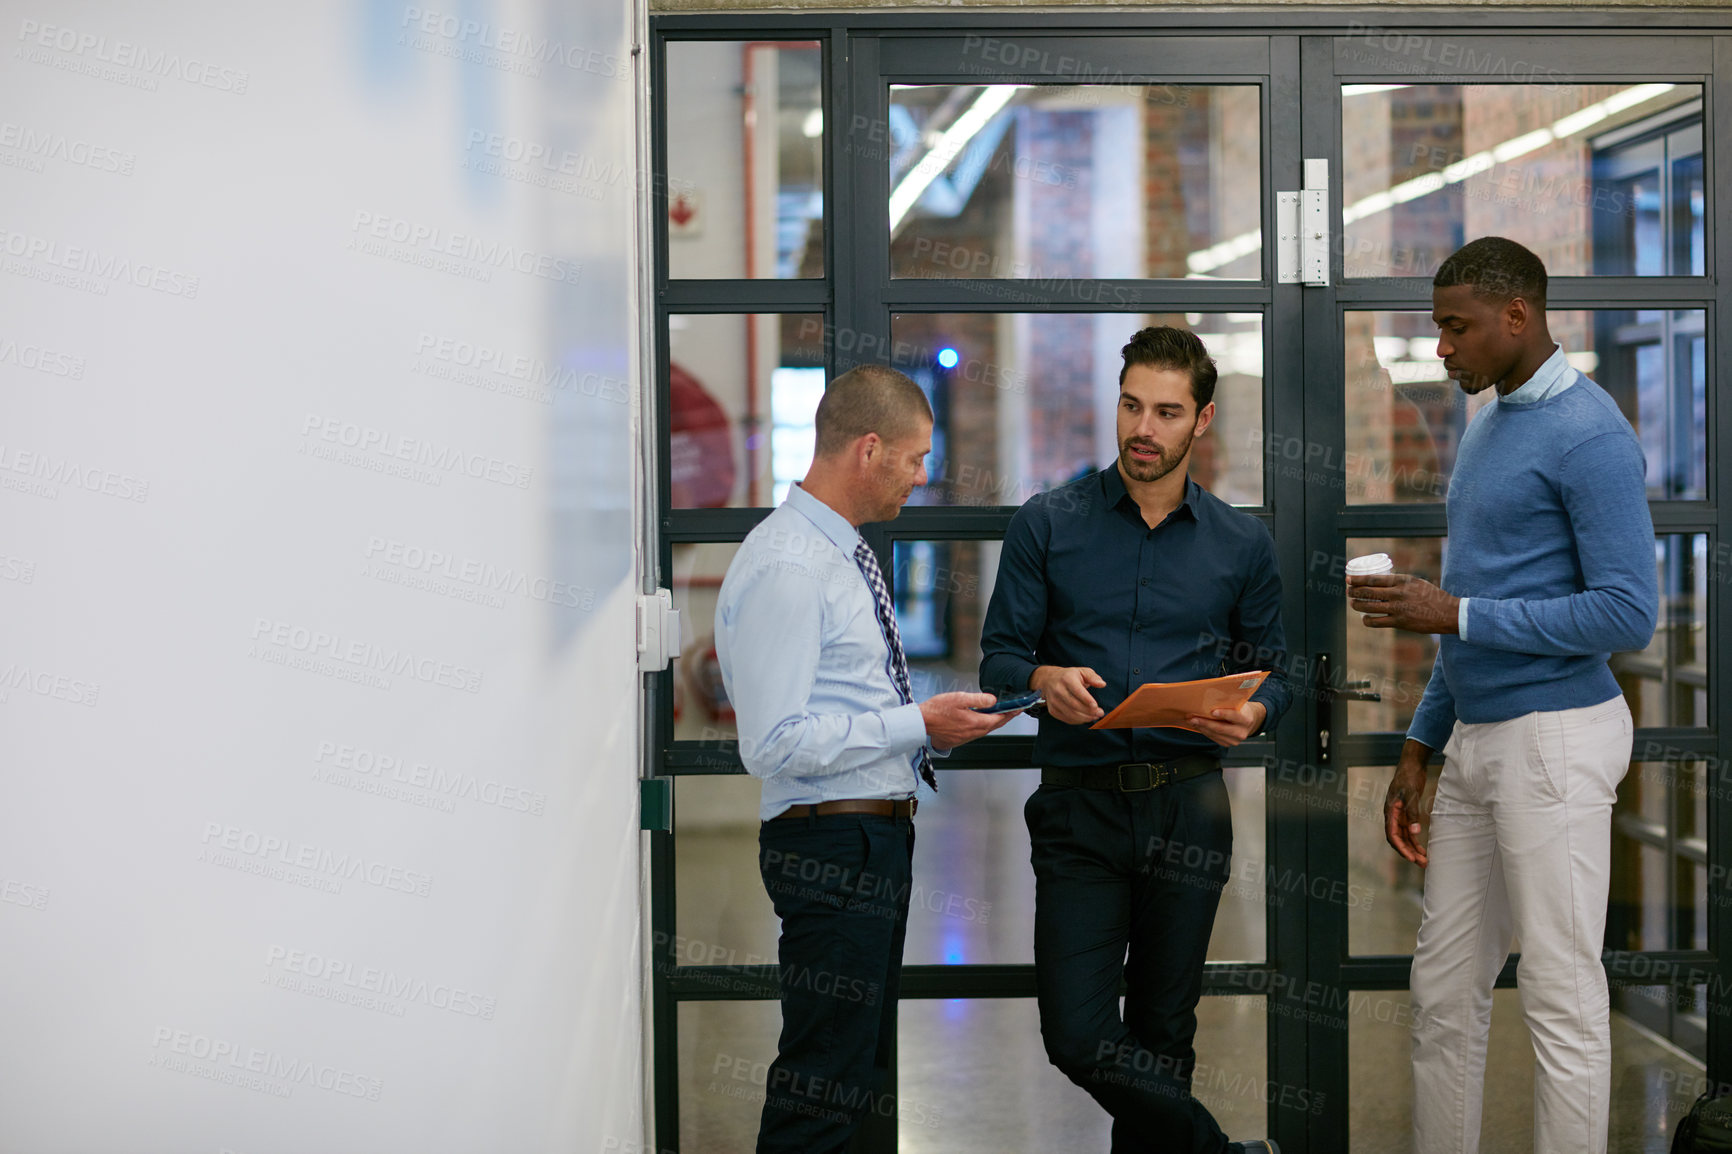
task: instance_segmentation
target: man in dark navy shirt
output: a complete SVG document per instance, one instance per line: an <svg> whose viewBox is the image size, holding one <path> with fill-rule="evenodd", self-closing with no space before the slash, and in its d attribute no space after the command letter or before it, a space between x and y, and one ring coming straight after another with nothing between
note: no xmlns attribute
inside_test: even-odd
<svg viewBox="0 0 1732 1154"><path fill-rule="evenodd" d="M1203 964L1220 896L1228 877L1232 830L1219 752L1275 725L1290 701L1280 609L1281 591L1272 539L1260 522L1206 492L1186 475L1191 445L1212 423L1216 369L1201 341L1192 333L1163 326L1141 330L1124 348L1117 419L1118 459L1113 466L1029 500L1008 528L982 639L981 684L990 691L1041 690L1049 706L1034 747L1043 782L1025 806L1037 883L1035 949L1041 1029L1050 1060L1113 1115L1112 1153L1276 1151L1266 1140L1230 1144L1210 1113L1190 1093ZM1145 683L1195 680L1248 669L1272 671L1245 706L1188 719L1199 734L1176 728L1093 730L1088 727ZM1118 999L1121 974L1128 986L1121 1018Z"/></svg>

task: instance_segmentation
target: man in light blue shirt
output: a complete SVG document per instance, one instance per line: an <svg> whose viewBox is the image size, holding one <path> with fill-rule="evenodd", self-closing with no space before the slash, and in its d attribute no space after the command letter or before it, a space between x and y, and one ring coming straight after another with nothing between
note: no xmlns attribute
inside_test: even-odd
<svg viewBox="0 0 1732 1154"><path fill-rule="evenodd" d="M1371 627L1440 634L1437 662L1406 739L1385 804L1386 837L1399 854L1426 869L1422 917L1412 968L1415 1154L1473 1154L1478 1145L1493 984L1515 937L1522 945L1517 987L1536 1056L1533 1150L1605 1154L1611 1071L1608 989L1601 961L1609 888L1612 809L1633 748L1631 715L1607 662L1611 653L1645 648L1657 621L1658 594L1643 452L1630 425L1606 391L1570 366L1545 325L1546 273L1538 257L1513 241L1488 236L1448 257L1434 277L1433 316L1446 369L1468 394L1496 387L1497 399L1477 413L1463 437L1446 497L1450 549L1439 587L1409 575L1352 577L1351 605ZM1444 752L1426 846L1419 843L1427 761L1438 748Z"/></svg>
<svg viewBox="0 0 1732 1154"><path fill-rule="evenodd" d="M860 524L894 518L915 487L925 483L933 414L918 384L883 366L861 366L831 381L817 410L815 459L804 481L748 535L731 564L719 593L715 632L717 656L737 721L741 760L762 781L760 871L782 925L779 952L783 1029L769 1074L757 1148L760 1154L823 1154L844 1150L866 1117L894 1115L878 1098L892 1054L900 966L911 890L914 796L921 778L935 786L930 757L990 732L1011 717L974 712L995 702L992 694L948 692L915 704L892 606L876 559L857 531Z"/></svg>

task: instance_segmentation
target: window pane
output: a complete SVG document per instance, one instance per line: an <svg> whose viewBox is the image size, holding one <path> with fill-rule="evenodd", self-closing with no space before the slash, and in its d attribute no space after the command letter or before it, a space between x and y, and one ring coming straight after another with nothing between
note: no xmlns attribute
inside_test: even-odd
<svg viewBox="0 0 1732 1154"><path fill-rule="evenodd" d="M917 697L959 689L978 689L979 641L988 596L996 576L998 542L898 540L893 543L893 573L890 580L903 647L912 669L924 675L916 690Z"/></svg>
<svg viewBox="0 0 1732 1154"><path fill-rule="evenodd" d="M921 800L905 960L906 964L1032 964L1035 890L1023 804L1039 785L1039 770L973 770L942 775L940 797ZM1222 895L1206 957L1209 962L1265 960L1268 906L1316 900L1300 871L1272 875L1266 868L1263 769L1248 767L1227 767L1223 772L1230 799L1233 833L1231 877Z"/></svg>
<svg viewBox="0 0 1732 1154"><path fill-rule="evenodd" d="M1377 693L1381 701L1348 701L1346 705L1349 732L1406 732L1429 681L1437 652L1436 636L1365 626L1360 615L1348 609L1346 631L1346 679L1350 687ZM1344 567L1348 558L1380 553L1389 554L1395 573L1415 574L1438 584L1447 554L1447 539L1438 537L1349 538L1343 557L1329 559L1328 589L1346 599ZM1314 573L1312 579L1321 579L1324 574ZM1321 566L1324 558L1312 558Z"/></svg>
<svg viewBox="0 0 1732 1154"><path fill-rule="evenodd" d="M1221 499L1237 505L1263 504L1263 329L1261 313L1200 313L1148 316L1130 314L905 313L892 316L893 363L926 388L936 415L928 485L914 492L911 505L1019 505L1035 494L1110 465L1117 457L1116 411L1122 346L1142 327L1164 324L1196 332L1218 366L1214 424L1193 442L1190 475Z"/></svg>
<svg viewBox="0 0 1732 1154"><path fill-rule="evenodd" d="M1326 805L1346 810L1348 835L1347 916L1350 955L1409 955L1414 951L1420 916L1424 877L1422 869L1400 857L1389 845L1384 834L1383 800L1395 767L1370 767L1349 766L1343 782L1323 795ZM1421 805L1427 814L1438 776L1435 770L1428 777L1427 794ZM1427 825L1420 834L1422 846L1429 831Z"/></svg>
<svg viewBox="0 0 1732 1154"><path fill-rule="evenodd" d="M1704 950L1709 949L1707 928L1708 912L1707 883L1709 868L1697 863L1689 863L1683 867L1687 876L1685 892L1688 896L1688 904L1681 907L1679 932L1680 948ZM1706 1010L1706 1001L1702 1000L1694 1004L1702 1009Z"/></svg>
<svg viewBox="0 0 1732 1154"><path fill-rule="evenodd" d="M1672 1068L1651 1066L1641 1072L1650 1088L1651 1100L1643 1105L1646 1125L1654 1127L1664 1113L1670 1121L1687 1112L1699 1094L1710 1087L1701 1075L1706 1051L1706 986L1624 985L1614 982L1611 988L1614 1029L1627 1021L1641 1026L1673 1044L1667 1051L1669 1055L1692 1054L1696 1060L1693 1067L1683 1058ZM1643 1131L1657 1138L1672 1134L1673 1126ZM1613 1134L1617 1134L1617 1111L1614 1105ZM1656 1149L1670 1148L1656 1142ZM1655 963L1656 971L1665 963Z"/></svg>
<svg viewBox="0 0 1732 1154"><path fill-rule="evenodd" d="M1346 312L1345 316L1346 414L1345 494L1347 504L1432 503L1444 501L1460 440L1474 414L1495 399L1492 389L1470 397L1448 378L1436 353L1437 331L1427 312ZM1548 312L1549 329L1572 363L1607 391L1636 431L1647 461L1647 492L1650 499L1705 499L1707 494L1705 313L1701 310L1570 310Z"/></svg>
<svg viewBox="0 0 1732 1154"><path fill-rule="evenodd" d="M765 1095L769 1063L774 1059L781 1023L780 1003L776 1001L682 1002L678 1007L679 1117L680 1149L690 1151L745 1151L754 1149ZM622 1140L620 1150L642 1149L635 1137Z"/></svg>
<svg viewBox="0 0 1732 1154"><path fill-rule="evenodd" d="M1495 234L1521 242L1540 256L1552 276L1701 274L1667 253L1689 252L1690 239L1701 226L1687 187L1665 196L1671 166L1701 153L1700 139L1682 130L1701 123L1701 85L1655 84L1411 85L1346 85L1342 94L1344 266L1347 277L1430 276L1443 259L1468 239Z"/></svg>
<svg viewBox="0 0 1732 1154"><path fill-rule="evenodd" d="M1268 909L1317 900L1302 870L1271 871L1268 864L1266 845L1266 769L1253 766L1228 766L1222 770L1229 796L1233 836L1230 878L1221 898L1206 956L1207 961L1264 961L1267 957Z"/></svg>
<svg viewBox="0 0 1732 1154"><path fill-rule="evenodd" d="M1262 278L1260 96L1255 86L1171 86L893 85L890 92L889 142L872 141L873 153L889 152L891 259L893 276L943 278Z"/></svg>
<svg viewBox="0 0 1732 1154"><path fill-rule="evenodd" d="M1702 867L1675 853L1668 843L1669 832L1686 845L1691 836L1696 798L1692 795L1699 778L1701 762L1637 762L1633 764L1618 788L1613 831L1612 882L1606 940L1608 949L1633 950L1706 949L1706 873ZM1706 851L1706 844L1698 844L1698 852Z"/></svg>
<svg viewBox="0 0 1732 1154"><path fill-rule="evenodd" d="M820 314L676 314L669 317L670 428L663 446L669 457L672 508L750 507L778 505L792 481L803 477L811 461L814 434L812 421L824 384L824 320Z"/></svg>
<svg viewBox="0 0 1732 1154"><path fill-rule="evenodd" d="M1494 398L1491 389L1470 397L1448 378L1437 352L1437 328L1428 312L1350 311L1344 314L1345 351L1345 453L1342 463L1346 505L1436 503L1444 501L1460 439L1473 415Z"/></svg>
<svg viewBox="0 0 1732 1154"><path fill-rule="evenodd" d="M668 274L673 278L806 278L823 276L823 167L822 54L818 42L670 42L667 47Z"/></svg>
<svg viewBox="0 0 1732 1154"><path fill-rule="evenodd" d="M899 1148L904 1151L1105 1149L1109 1143L1112 1120L1083 1088L1076 1086L1048 1062L1040 1036L1038 1012L1034 999L979 999L905 1000L898 1009L898 1088L922 1108L905 1109L899 1118Z"/></svg>
<svg viewBox="0 0 1732 1154"><path fill-rule="evenodd" d="M675 778L675 845L676 941L654 943L658 966L756 966L776 963L779 923L757 867L760 781L747 775L688 775Z"/></svg>
<svg viewBox="0 0 1732 1154"><path fill-rule="evenodd" d="M955 999L901 1003L898 1040L899 1087L905 1108L899 1121L902 1151L1062 1151L1105 1150L1111 1143L1112 1117L1048 1062L1040 1036L1038 1011L1033 999ZM1265 997L1203 997L1198 1007L1197 1061L1191 1090L1228 1134L1237 1138L1268 1133L1268 1100L1280 1098L1282 1090L1267 1080L1267 1010ZM1289 1088L1288 1101L1303 1087Z"/></svg>
<svg viewBox="0 0 1732 1154"><path fill-rule="evenodd" d="M1668 534L1656 538L1656 564L1660 597L1659 623L1650 644L1641 652L1614 654L1610 665L1628 699L1635 726L1707 726L1709 690L1707 667L1708 546L1706 534Z"/></svg>
<svg viewBox="0 0 1732 1154"><path fill-rule="evenodd" d="M1705 850L1708 809L1708 768L1705 762L1695 759L1688 759L1667 767L1676 782L1675 792L1678 800L1678 823L1679 837L1702 843Z"/></svg>
<svg viewBox="0 0 1732 1154"><path fill-rule="evenodd" d="M1707 495L1707 412L1705 312L1698 310L1570 310L1547 313L1551 331L1567 351L1582 350L1571 359L1613 397L1636 431L1647 461L1647 491L1650 499L1705 499Z"/></svg>
<svg viewBox="0 0 1732 1154"><path fill-rule="evenodd" d="M1039 784L1038 769L968 771L943 774L937 799L924 795L916 822L917 834L904 960L906 964L1030 964L1033 960L1034 883L1023 803Z"/></svg>
<svg viewBox="0 0 1732 1154"><path fill-rule="evenodd" d="M674 739L680 741L729 742L737 737L733 710L727 699L714 646L715 613L721 583L739 546L733 542L673 545L670 583L675 609L680 612L682 651L673 659Z"/></svg>
<svg viewBox="0 0 1732 1154"><path fill-rule="evenodd" d="M1406 991L1354 991L1356 1006L1349 1014L1350 1154L1375 1154L1411 1148L1412 1119L1411 1036L1412 1012ZM1611 1014L1611 1038L1614 1066L1610 1105L1609 1149L1616 1151L1667 1151L1678 1122L1707 1084L1699 1065L1657 1039L1622 1013ZM1532 1150L1534 1054L1515 988L1494 990L1479 1149L1489 1154Z"/></svg>
<svg viewBox="0 0 1732 1154"><path fill-rule="evenodd" d="M1673 161L1671 219L1675 222L1671 237L1672 253L1672 272L1676 275L1703 275L1705 268L1705 204L1704 159L1697 139L1694 153ZM1687 142L1679 142L1673 151L1679 151L1688 146ZM1699 138L1699 125L1694 132Z"/></svg>

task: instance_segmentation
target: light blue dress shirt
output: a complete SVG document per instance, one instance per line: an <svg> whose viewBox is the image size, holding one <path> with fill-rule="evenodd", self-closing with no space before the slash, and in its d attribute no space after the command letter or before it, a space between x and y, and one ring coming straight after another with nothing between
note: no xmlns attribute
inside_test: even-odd
<svg viewBox="0 0 1732 1154"><path fill-rule="evenodd" d="M1527 381L1507 395L1499 394L1496 399L1497 404L1533 404L1563 391L1576 383L1577 372L1569 363L1561 345L1554 345L1554 352L1534 373ZM1461 598L1458 608L1458 636L1467 641L1468 609L1468 598Z"/></svg>
<svg viewBox="0 0 1732 1154"><path fill-rule="evenodd" d="M918 782L913 757L928 739L918 704L903 704L889 672L889 649L878 620L874 597L853 555L861 536L844 517L795 485L784 503L751 531L735 555L720 589L715 626L716 650L728 698L736 714L741 759L749 773L763 780L760 817L766 821L793 805L841 799L905 799L914 795Z"/></svg>

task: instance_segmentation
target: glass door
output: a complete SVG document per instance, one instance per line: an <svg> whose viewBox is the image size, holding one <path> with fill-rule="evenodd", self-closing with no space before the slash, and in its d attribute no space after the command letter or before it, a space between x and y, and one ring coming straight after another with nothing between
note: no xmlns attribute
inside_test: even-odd
<svg viewBox="0 0 1732 1154"><path fill-rule="evenodd" d="M1302 503L1292 482L1267 471L1267 432L1297 418L1291 342L1298 292L1275 285L1273 253L1265 246L1279 172L1297 165L1269 128L1287 117L1295 45L1253 36L1017 36L884 37L876 47L883 105L866 111L889 135L868 176L887 207L888 263L874 275L877 310L861 317L886 339L892 361L930 390L938 417L929 489L882 532L903 613L904 632L928 643L917 666L933 690L974 685L981 624L1008 515L1027 498L1113 461L1120 347L1143 326L1164 323L1196 332L1218 361L1217 423L1199 445L1191 474L1215 494L1265 520L1286 556L1297 558ZM996 923L939 916L911 926L907 962L913 982L902 1006L899 1057L904 1086L948 1087L943 1120L901 1119L903 1150L1107 1148L1112 1120L1046 1061L1032 997L1033 881L1021 805L1038 783L1025 720L1015 736L980 741L954 755L916 860L916 884L947 895L987 886ZM1270 1017L1268 990L1302 981L1304 903L1280 883L1300 875L1298 807L1269 802L1266 765L1299 752L1297 729L1235 749L1225 771L1233 812L1235 861L1209 946L1194 1090L1232 1136L1300 1134L1312 1101L1277 1089L1298 1083L1296 1022ZM1288 588L1288 630L1300 630L1301 591ZM1016 1087L1010 1094L969 1092L993 1083Z"/></svg>
<svg viewBox="0 0 1732 1154"><path fill-rule="evenodd" d="M1571 362L1614 397L1645 448L1662 609L1660 625L1648 648L1611 659L1637 724L1636 753L1619 794L1605 963L1614 986L1612 1148L1638 1150L1641 1137L1666 1134L1702 1086L1713 1017L1726 1012L1710 927L1709 879L1722 851L1709 835L1708 775L1719 751L1710 674L1718 600L1709 559L1721 533L1709 432L1720 416L1707 388L1710 320L1722 301L1710 268L1715 238L1703 182L1711 42L1697 38L1403 36L1372 28L1355 34L1304 43L1306 156L1331 155L1330 192L1335 241L1330 286L1306 289L1306 441L1319 451L1307 487L1307 584L1328 593L1307 605L1322 665L1339 671L1319 696L1317 757L1324 786L1312 796L1312 861L1348 895L1313 912L1315 976L1343 1011L1313 1036L1314 1077L1348 1087L1345 1111L1328 1111L1312 1132L1312 1148L1371 1152L1405 1145L1410 1121L1408 977L1424 876L1390 850L1383 835L1382 796L1436 656L1436 638L1364 627L1345 606L1343 564L1350 556L1385 551L1397 569L1438 580L1449 548L1444 501L1464 429L1491 394L1468 398L1445 376L1430 315L1430 276L1453 249L1479 236L1508 236L1538 253L1550 272L1548 325ZM1531 1133L1532 1053L1518 1008L1513 959L1495 992L1483 1149L1525 1148Z"/></svg>
<svg viewBox="0 0 1732 1154"><path fill-rule="evenodd" d="M918 696L978 685L980 631L1005 527L1024 500L1114 460L1119 350L1140 327L1165 323L1197 332L1220 367L1215 427L1198 443L1191 474L1211 491L1266 522L1288 572L1301 567L1303 479L1267 468L1270 436L1300 430L1299 288L1277 284L1270 236L1276 190L1298 180L1297 139L1270 129L1297 119L1297 39L1256 36L898 34L833 27L818 35L726 37L688 27L659 41L667 221L658 293L667 386L666 570L692 637L666 687L658 740L674 800L673 830L656 838L655 970L659 1028L658 1129L694 1149L749 1144L775 1039L775 920L755 873L755 781L743 775L705 636L717 585L737 544L811 459L811 414L828 374L868 361L893 363L925 388L936 414L929 480L895 522L866 528L891 586ZM903 981L896 1085L862 1141L867 1149L1057 1148L1109 1142L1110 1118L1046 1061L1033 1000L1033 880L1021 805L1037 784L1030 720L940 760L941 794L922 808ZM1237 1138L1271 1133L1295 1149L1322 1098L1305 1087L1303 1019L1270 1016L1270 992L1304 984L1307 905L1302 797L1269 792L1270 766L1304 758L1304 725L1290 716L1278 734L1234 749L1226 770L1234 818L1233 879L1221 904L1205 978L1196 1091ZM1283 614L1296 653L1303 644L1305 591L1290 582Z"/></svg>
<svg viewBox="0 0 1732 1154"><path fill-rule="evenodd" d="M1411 1112L1408 977L1423 878L1383 843L1382 796L1436 653L1434 638L1364 629L1347 612L1342 569L1348 556L1386 551L1399 569L1439 578L1449 545L1443 498L1475 407L1443 376L1429 315L1432 271L1468 238L1504 234L1536 250L1551 270L1550 325L1574 364L1612 394L1644 445L1663 613L1652 644L1612 660L1638 725L1634 758L1619 794L1605 963L1614 987L1613 1150L1663 1141L1709 1078L1732 1079L1728 808L1720 661L1730 495L1715 447L1732 443L1732 413L1712 384L1732 377L1725 278L1732 251L1713 210L1732 178L1712 125L1732 123L1732 92L1713 72L1732 58L1732 38L1625 30L1455 36L1459 16L1430 12L1397 32L1309 12L1276 29L1262 16L1194 13L1157 31L1144 14L1086 13L1059 29L1052 14L881 11L868 14L660 13L653 20L660 575L686 614L686 645L671 671L648 678L657 776L672 800L672 821L653 835L650 980L654 991L656 1147L664 1151L750 1148L779 1027L775 919L756 867L757 782L744 773L709 637L718 585L739 543L810 463L813 413L827 379L861 362L892 363L923 386L937 415L929 479L895 522L866 528L895 601L919 696L977 685L981 625L1009 518L1028 497L1112 461L1118 350L1140 326L1164 322L1197 332L1219 363L1218 421L1194 449L1192 476L1268 525L1276 543L1295 702L1276 732L1227 757L1235 853L1205 969L1196 1091L1235 1138L1270 1134L1290 1153L1405 1149ZM920 811L894 1084L882 1087L858 1150L1107 1149L1111 1120L1046 1060L1033 999L1033 882L1021 805L1039 780L1026 720L939 763L941 793ZM1531 1132L1531 1056L1509 966L1495 996L1486 1151L1527 1149ZM1281 277L1280 195L1303 188L1307 159L1327 168L1327 283L1307 286ZM1488 29L1520 17L1475 13Z"/></svg>

